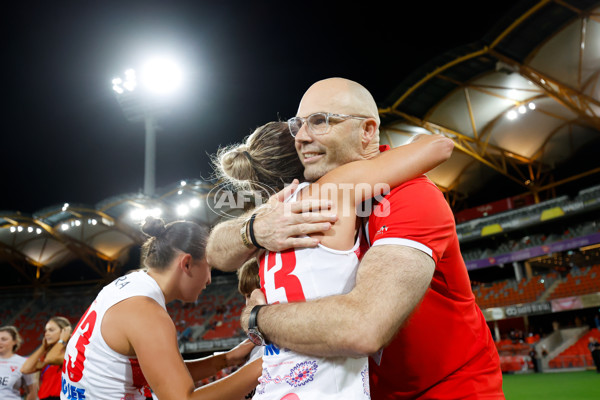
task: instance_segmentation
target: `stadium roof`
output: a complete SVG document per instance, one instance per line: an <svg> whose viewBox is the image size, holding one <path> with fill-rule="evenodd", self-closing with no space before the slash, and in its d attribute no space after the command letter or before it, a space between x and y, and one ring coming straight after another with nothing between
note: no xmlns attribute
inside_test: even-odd
<svg viewBox="0 0 600 400"><path fill-rule="evenodd" d="M482 41L457 48L439 56L415 71L402 82L379 109L382 119L382 142L395 146L404 144L417 132L440 133L455 140L455 150L450 160L429 175L447 195L452 205L466 198L489 193L487 201L527 192L537 196L546 194L561 185L585 177L597 179L600 169L591 152L581 151L597 147L600 136L600 10L598 1L575 0L571 1L522 1L491 30Z"/></svg>
<svg viewBox="0 0 600 400"><path fill-rule="evenodd" d="M521 1L481 42L461 47L441 55L415 71L380 105L382 142L396 146L406 143L414 133L425 132L442 134L455 140L455 150L450 160L429 174L455 207L466 199L485 198L496 199L530 191L538 198L569 182L580 182L583 177L597 179L600 168L592 155L600 140L600 2L583 0L561 1ZM160 190L151 198L138 193L118 195L91 206L67 204L52 206L30 215L12 211L0 212L0 262L3 266L3 285L38 286L57 280L54 272L75 260L85 264L95 280L102 281L115 274L115 268L126 264L131 249L139 246L144 238L139 229L139 221L148 213L163 212L167 219L176 218L182 206L188 213L187 217L211 224L220 218L209 206L211 183L187 179Z"/></svg>
<svg viewBox="0 0 600 400"><path fill-rule="evenodd" d="M183 218L211 225L223 216L211 210L215 209L210 192L214 185L200 180L183 180L158 190L156 196L150 197L140 193L123 194L106 199L93 206L86 205L64 204L48 207L30 215L9 211L0 211L0 261L12 267L3 269L3 282L0 286L9 285L38 286L67 281L83 280L87 282L100 282L114 275L116 269L129 261L131 249L139 246L146 239L140 228L140 224L149 214L169 221ZM79 273L69 278L69 273L57 281L55 271L73 261L85 264L88 270L83 276Z"/></svg>

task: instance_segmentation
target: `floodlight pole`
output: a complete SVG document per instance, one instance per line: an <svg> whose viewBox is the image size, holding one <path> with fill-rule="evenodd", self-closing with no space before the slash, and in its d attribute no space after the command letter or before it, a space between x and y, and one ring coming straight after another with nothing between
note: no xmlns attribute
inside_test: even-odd
<svg viewBox="0 0 600 400"><path fill-rule="evenodd" d="M148 196L153 196L155 191L156 142L156 129L157 131L156 118L148 112L145 117L145 162L144 185L144 194Z"/></svg>
<svg viewBox="0 0 600 400"><path fill-rule="evenodd" d="M154 98L157 94L152 92L164 92L165 88L158 85L153 88L138 89L138 84L135 69L127 69L125 73L125 79L118 77L112 80L112 88L117 94L117 98L127 118L134 123L144 122L145 130L144 192L144 196L153 197L155 192L156 148L156 139L158 127L157 118L167 111L167 104L163 100ZM153 62L152 72L145 84L152 83L152 77L156 81L163 80L162 84L171 83L171 90L179 85L179 72L169 63ZM164 81L164 76L176 77L170 81ZM164 69L165 64L172 70L170 74Z"/></svg>

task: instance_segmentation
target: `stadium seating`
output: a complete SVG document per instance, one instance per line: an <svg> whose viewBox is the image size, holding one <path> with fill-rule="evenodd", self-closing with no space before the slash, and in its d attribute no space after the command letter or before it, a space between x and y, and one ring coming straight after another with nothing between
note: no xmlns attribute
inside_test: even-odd
<svg viewBox="0 0 600 400"><path fill-rule="evenodd" d="M499 307L516 304L534 302L546 291L558 276L555 272L541 276L536 276L529 279L524 278L517 282L514 280L505 280L488 284L478 285L473 288L477 304L483 309L493 307Z"/></svg>
<svg viewBox="0 0 600 400"><path fill-rule="evenodd" d="M600 292L600 264L583 268L573 268L562 279L556 272L534 277L530 279L523 278L518 282L509 279L495 282L476 285L472 287L477 303L482 309L494 307L500 307L517 304L535 302L548 290L556 280L560 279L559 283L545 299L549 300L587 294Z"/></svg>
<svg viewBox="0 0 600 400"><path fill-rule="evenodd" d="M564 280L555 288L548 298L549 300L558 298L567 297L591 293L600 292L600 265L594 265L594 266L582 269L576 268L572 269L566 276Z"/></svg>
<svg viewBox="0 0 600 400"><path fill-rule="evenodd" d="M66 289L61 292L49 292L41 296L29 299L27 303L21 307L10 308L2 320L2 324L10 324L17 327L24 341L18 353L22 355L27 355L34 351L41 343L43 337L45 325L50 318L54 316L62 316L67 318L74 327L81 316L92 301L96 294L96 288L71 288ZM77 301L72 300L77 297Z"/></svg>
<svg viewBox="0 0 600 400"><path fill-rule="evenodd" d="M39 297L20 297L16 295L0 299L2 303L0 318L0 325L15 325L23 338L24 342L18 353L25 356L31 354L40 344L43 338L45 323L53 316L58 315L66 317L75 325L96 296L99 289L98 287L64 289L60 292L49 292ZM237 292L237 278L233 276L224 276L213 280L195 303L185 304L179 301L173 301L167 305L167 310L176 325L178 334L182 334L187 327L201 327L204 334L202 340L209 340L244 336L239 324L239 317L245 304L245 299ZM200 338L189 337L188 341Z"/></svg>
<svg viewBox="0 0 600 400"><path fill-rule="evenodd" d="M600 331L597 329L592 329L587 332L575 343L560 353L560 354L549 361L549 367L554 369L559 368L570 368L593 367L594 365L590 352L588 348L589 338L594 337L600 342Z"/></svg>
<svg viewBox="0 0 600 400"><path fill-rule="evenodd" d="M528 343L514 342L510 339L504 339L497 342L496 345L500 358L502 372L513 372L522 371L534 368L529 354L531 348L531 344ZM539 336L536 337L539 341Z"/></svg>

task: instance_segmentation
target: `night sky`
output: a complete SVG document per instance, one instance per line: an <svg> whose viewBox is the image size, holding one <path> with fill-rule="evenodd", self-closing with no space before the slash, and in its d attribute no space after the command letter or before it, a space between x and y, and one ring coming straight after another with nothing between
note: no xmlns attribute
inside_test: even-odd
<svg viewBox="0 0 600 400"><path fill-rule="evenodd" d="M210 177L209 156L221 146L240 141L256 127L272 120L294 117L301 94L316 80L339 75L360 82L370 90L378 102L383 102L408 74L433 58L453 48L479 40L511 9L515 1L457 2L380 2L246 1L42 1L16 2L2 15L2 71L3 107L0 209L32 213L43 208L64 203L92 205L114 195L142 190L144 169L144 126L127 121L111 88L111 79L129 67L136 67L147 57L162 54L170 55L181 62L187 84L169 116L161 120L158 134L156 184L158 188L182 179ZM485 10L466 4L485 4Z"/></svg>

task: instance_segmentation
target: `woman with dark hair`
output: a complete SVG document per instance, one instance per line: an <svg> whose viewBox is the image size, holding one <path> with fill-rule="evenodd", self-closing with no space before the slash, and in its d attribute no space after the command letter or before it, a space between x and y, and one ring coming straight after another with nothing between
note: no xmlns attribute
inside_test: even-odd
<svg viewBox="0 0 600 400"><path fill-rule="evenodd" d="M141 230L149 237L142 247L142 269L124 275L103 288L81 319L67 348L62 377L61 399L83 399L106 400L123 399L132 400L145 399L154 395L161 400L208 399L229 399L238 400L254 388L261 373L260 362L251 363L225 378L195 390L195 382L214 375L225 367L242 364L253 346L246 341L230 351L202 359L184 362L178 349L176 329L166 309L166 304L176 299L186 302L194 302L211 280L211 270L204 256L208 229L193 222L177 221L166 224L160 219L148 218Z"/></svg>
<svg viewBox="0 0 600 400"><path fill-rule="evenodd" d="M20 369L24 373L30 373L39 372L39 387L37 395L40 400L58 400L60 397L61 375L61 368L64 357L66 346L71 334L72 328L70 321L66 318L61 316L54 316L48 320L45 326L44 337L41 344L30 356Z"/></svg>
<svg viewBox="0 0 600 400"><path fill-rule="evenodd" d="M2 326L0 329L0 399L5 400L22 400L21 391L26 394L25 400L36 400L37 385L34 378L31 374L23 374L20 369L26 358L16 354L16 352L22 343L22 339L16 327L12 326Z"/></svg>

